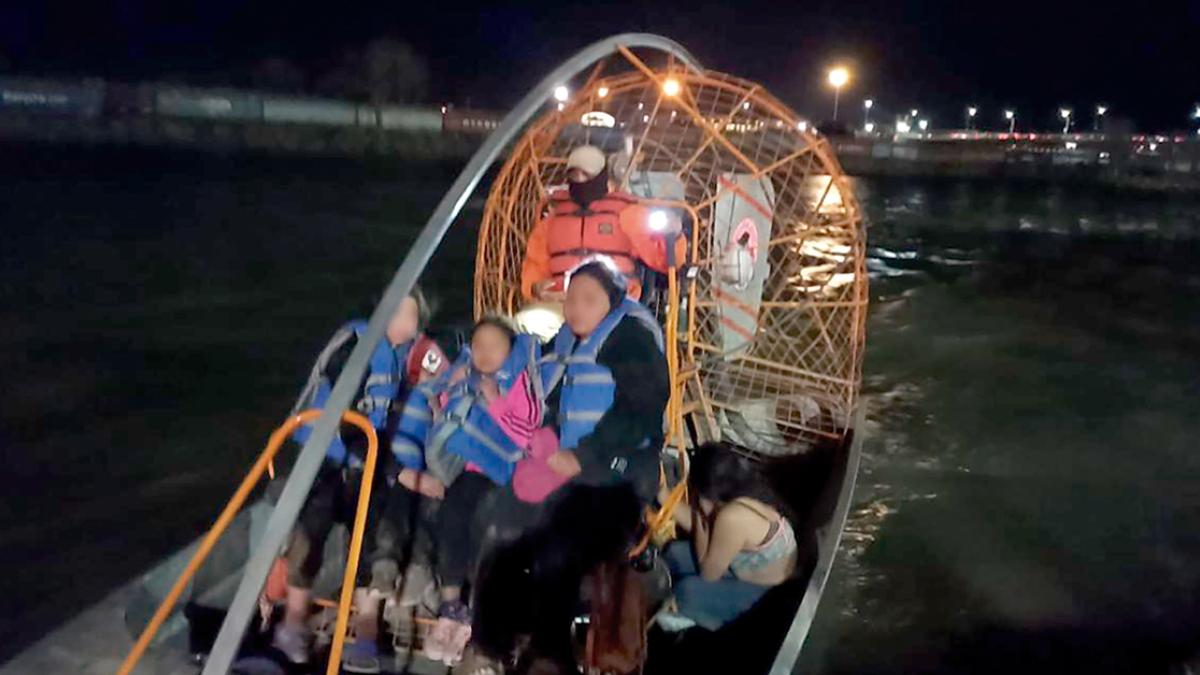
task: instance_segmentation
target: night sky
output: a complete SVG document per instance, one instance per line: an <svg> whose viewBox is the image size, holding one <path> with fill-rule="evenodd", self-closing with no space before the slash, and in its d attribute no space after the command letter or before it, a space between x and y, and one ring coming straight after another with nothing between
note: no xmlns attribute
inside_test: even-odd
<svg viewBox="0 0 1200 675"><path fill-rule="evenodd" d="M861 115L861 99L873 96L882 115L918 107L940 127L957 123L967 102L980 105L980 122L999 126L1002 106L1016 107L1021 126L1053 127L1060 104L1072 106L1086 129L1093 106L1100 101L1146 130L1187 129L1189 112L1200 99L1200 0L1152 0L1118 4L1116 10L1097 2L1040 0L924 2L856 1L687 3L674 0L638 3L604 1L525 4L470 2L309 3L273 0L234 2L227 0L116 0L81 3L49 2L0 2L0 69L20 73L95 75L134 80L164 76L200 83L236 83L257 59L285 56L308 68L322 68L344 51L379 36L407 40L429 59L433 74L430 98L491 107L510 105L534 81L572 51L597 38L631 29L656 32L683 42L706 66L760 81L801 112L817 118L828 116L830 97L822 76L834 60L852 64L856 78L844 92L845 109Z"/></svg>

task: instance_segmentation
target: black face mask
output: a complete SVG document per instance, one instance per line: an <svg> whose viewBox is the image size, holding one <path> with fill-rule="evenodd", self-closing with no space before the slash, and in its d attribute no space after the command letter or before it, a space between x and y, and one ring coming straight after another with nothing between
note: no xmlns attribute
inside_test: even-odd
<svg viewBox="0 0 1200 675"><path fill-rule="evenodd" d="M570 183L568 187L572 201L585 208L593 202L603 198L608 194L608 178L607 171L602 171L596 177L580 183Z"/></svg>

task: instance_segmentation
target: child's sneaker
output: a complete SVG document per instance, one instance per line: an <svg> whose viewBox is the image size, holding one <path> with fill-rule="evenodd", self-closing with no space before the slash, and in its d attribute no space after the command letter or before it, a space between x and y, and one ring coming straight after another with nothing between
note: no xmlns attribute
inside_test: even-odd
<svg viewBox="0 0 1200 675"><path fill-rule="evenodd" d="M289 626L281 621L275 628L272 641L272 645L282 653L292 664L308 664L311 640L311 636L306 629Z"/></svg>
<svg viewBox="0 0 1200 675"><path fill-rule="evenodd" d="M472 628L470 622L455 621L452 634L442 659L443 663L449 666L454 666L462 660L467 644L469 643L472 632Z"/></svg>
<svg viewBox="0 0 1200 675"><path fill-rule="evenodd" d="M378 645L373 641L366 641L360 640L347 646L342 656L342 667L347 672L374 675L382 673L382 666L379 656Z"/></svg>
<svg viewBox="0 0 1200 675"><path fill-rule="evenodd" d="M438 620L425 639L425 657L433 661L439 661L452 666L462 659L463 651L470 636L470 613L465 603L460 600L441 603L438 613Z"/></svg>

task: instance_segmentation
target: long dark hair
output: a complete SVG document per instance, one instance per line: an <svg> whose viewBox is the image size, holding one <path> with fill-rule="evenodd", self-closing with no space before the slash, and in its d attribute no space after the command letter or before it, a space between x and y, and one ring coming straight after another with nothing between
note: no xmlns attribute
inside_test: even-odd
<svg viewBox="0 0 1200 675"><path fill-rule="evenodd" d="M767 504L786 514L786 506L770 485L767 479L753 462L722 443L710 442L701 446L695 451L688 477L689 488L697 496L709 499L719 504L724 504L743 497L748 497Z"/></svg>

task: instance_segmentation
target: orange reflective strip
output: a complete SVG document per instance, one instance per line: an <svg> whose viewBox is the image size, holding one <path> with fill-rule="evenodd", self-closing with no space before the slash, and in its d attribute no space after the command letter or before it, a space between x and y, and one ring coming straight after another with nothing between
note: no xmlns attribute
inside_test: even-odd
<svg viewBox="0 0 1200 675"><path fill-rule="evenodd" d="M731 305L735 308L740 310L757 323L759 310L746 303L742 300L734 296L723 291L718 286L714 290L715 294L722 303Z"/></svg>
<svg viewBox="0 0 1200 675"><path fill-rule="evenodd" d="M752 342L755 338L755 334L731 319L727 317L722 317L720 321L722 325L748 340Z"/></svg>
<svg viewBox="0 0 1200 675"><path fill-rule="evenodd" d="M717 179L721 186L735 193L745 201L758 212L766 218L771 219L772 215L769 209L750 196L738 186L722 176Z"/></svg>

